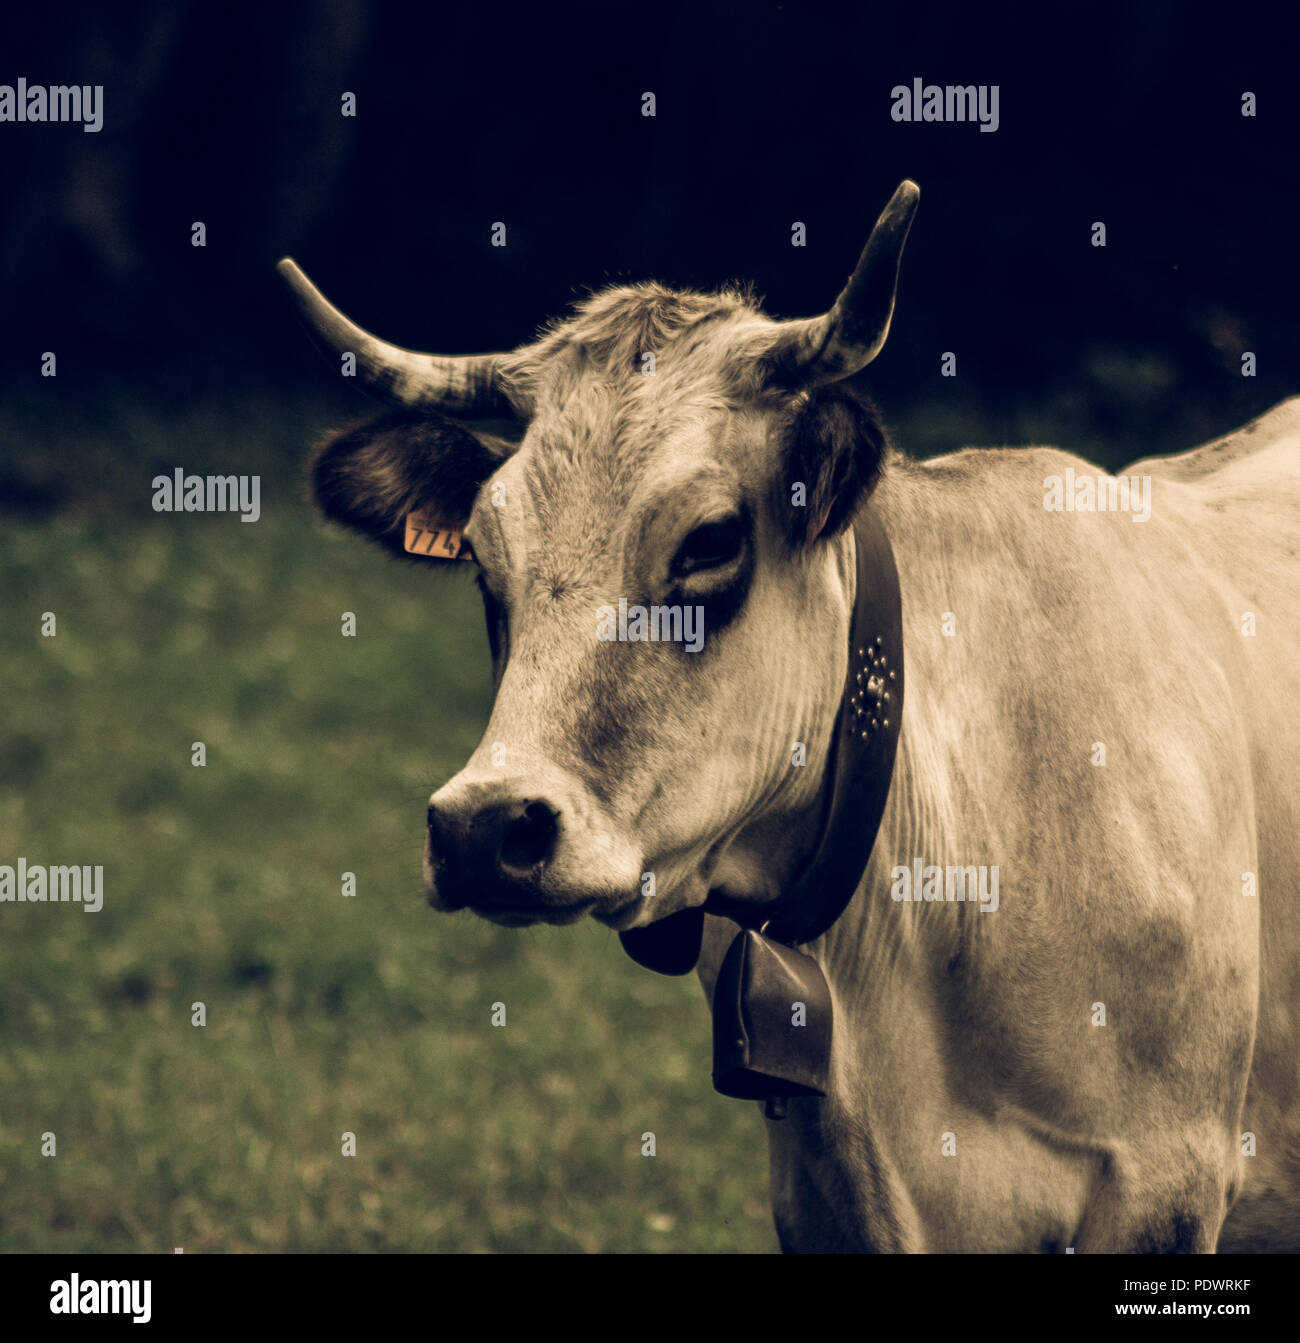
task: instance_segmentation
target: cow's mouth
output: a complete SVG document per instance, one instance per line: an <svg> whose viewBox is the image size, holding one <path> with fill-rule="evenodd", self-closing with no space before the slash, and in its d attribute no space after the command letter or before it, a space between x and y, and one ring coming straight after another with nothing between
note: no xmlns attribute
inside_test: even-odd
<svg viewBox="0 0 1300 1343"><path fill-rule="evenodd" d="M510 908L489 906L471 907L473 912L490 921L509 928L529 927L540 922L558 926L566 926L580 921L592 909L592 902L584 900L571 905L558 907Z"/></svg>
<svg viewBox="0 0 1300 1343"><path fill-rule="evenodd" d="M637 895L610 908L600 908L604 902L588 896L577 898L568 903L532 903L506 904L489 899L449 900L437 891L427 896L428 905L441 911L464 909L498 925L513 928L533 926L540 923L558 926L566 926L579 922L588 915L608 927L620 930L633 924L640 900Z"/></svg>

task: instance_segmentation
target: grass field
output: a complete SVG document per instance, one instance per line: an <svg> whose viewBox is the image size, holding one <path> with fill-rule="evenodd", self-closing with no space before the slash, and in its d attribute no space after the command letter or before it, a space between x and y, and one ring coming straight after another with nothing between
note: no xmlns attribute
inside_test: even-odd
<svg viewBox="0 0 1300 1343"><path fill-rule="evenodd" d="M242 414L67 424L62 472L98 466L75 500L42 516L7 515L0 540L0 863L103 864L104 906L0 904L0 1249L68 1251L744 1251L776 1249L766 1195L767 1147L757 1107L720 1098L710 1088L710 1022L697 981L658 978L625 958L613 933L596 925L513 931L427 909L418 882L426 796L464 760L487 722L491 679L478 600L469 579L402 565L317 523L302 499L296 466L320 412L257 424ZM263 471L262 519L151 513L148 478L171 467ZM357 613L357 638L340 637L341 612ZM14 454L39 450L9 425ZM57 615L56 637L40 637L44 611ZM356 873L357 896L341 895L342 872ZM340 1155L343 1133L356 1133L356 1157ZM41 1156L43 1133L56 1134L57 1156ZM191 765L193 742L205 742L207 765ZM191 1025L193 1003L206 1004L207 1026ZM507 1026L490 1024L495 1002L506 1003ZM655 1133L657 1155L641 1155L646 1131Z"/></svg>

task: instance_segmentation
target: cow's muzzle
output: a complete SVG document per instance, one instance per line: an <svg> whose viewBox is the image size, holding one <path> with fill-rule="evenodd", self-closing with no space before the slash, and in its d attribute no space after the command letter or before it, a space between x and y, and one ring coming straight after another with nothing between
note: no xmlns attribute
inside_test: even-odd
<svg viewBox="0 0 1300 1343"><path fill-rule="evenodd" d="M459 776L432 797L428 809L424 875L430 904L441 910L469 909L496 922L513 926L536 922L571 923L590 913L617 928L632 918L639 901L639 859L593 821L592 806L560 789L546 790L520 782L475 783Z"/></svg>
<svg viewBox="0 0 1300 1343"><path fill-rule="evenodd" d="M428 815L429 854L440 896L445 904L458 908L470 904L515 906L530 895L546 863L552 859L559 831L559 816L553 805L543 798L510 798L466 812L429 805Z"/></svg>

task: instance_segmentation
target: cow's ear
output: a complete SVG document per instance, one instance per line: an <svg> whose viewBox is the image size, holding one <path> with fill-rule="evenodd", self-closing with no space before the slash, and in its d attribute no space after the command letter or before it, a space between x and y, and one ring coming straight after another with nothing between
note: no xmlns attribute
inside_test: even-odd
<svg viewBox="0 0 1300 1343"><path fill-rule="evenodd" d="M405 518L413 510L432 514L449 527L459 529L466 524L481 486L514 449L508 440L471 431L458 422L428 411L399 410L332 436L317 451L309 469L315 498L324 515L365 535L398 554L404 554Z"/></svg>
<svg viewBox="0 0 1300 1343"><path fill-rule="evenodd" d="M784 430L782 448L784 468L780 475L782 494L779 506L788 519L787 538L791 546L802 547L842 531L878 482L888 447L888 438L876 407L868 396L846 382L819 388L801 398Z"/></svg>

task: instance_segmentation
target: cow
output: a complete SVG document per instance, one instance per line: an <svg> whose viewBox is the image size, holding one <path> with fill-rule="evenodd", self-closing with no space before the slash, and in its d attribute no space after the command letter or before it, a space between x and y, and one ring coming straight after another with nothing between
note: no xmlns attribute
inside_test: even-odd
<svg viewBox="0 0 1300 1343"><path fill-rule="evenodd" d="M809 855L824 808L832 736L851 669L850 624L860 586L856 521L871 512L887 536L900 587L907 696L883 816L843 914L803 948L827 983L835 1020L824 1095L798 1095L767 1121L774 1223L784 1251L1192 1252L1300 1249L1300 544L1300 398L1287 401L1238 432L1178 456L1149 456L1115 478L1056 448L980 449L914 461L892 444L862 376L889 334L902 250L920 192L904 181L881 216L843 293L820 317L774 321L745 289L685 293L651 283L605 288L513 352L452 358L382 343L337 312L288 258L280 264L311 335L391 408L324 443L310 468L322 512L402 556L411 516L445 529L483 589L496 693L483 742L429 802L423 876L430 904L513 926L595 919L627 937L704 912L697 970L709 1001L737 924L760 929ZM704 642L601 637L602 615L627 603L699 609ZM967 898L952 898L952 872L969 873Z"/></svg>

